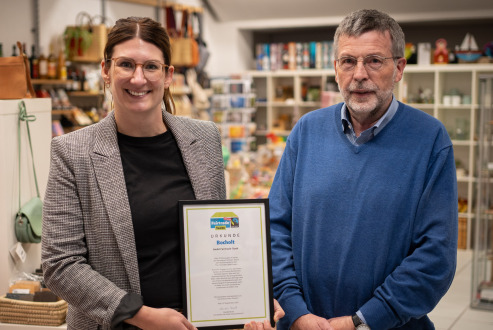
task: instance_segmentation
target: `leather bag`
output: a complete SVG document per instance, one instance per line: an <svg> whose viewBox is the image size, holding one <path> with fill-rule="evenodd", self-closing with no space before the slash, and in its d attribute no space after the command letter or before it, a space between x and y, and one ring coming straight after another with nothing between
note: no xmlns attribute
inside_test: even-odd
<svg viewBox="0 0 493 330"><path fill-rule="evenodd" d="M193 31L188 19L188 12L185 8L182 12L181 25L180 31L175 33L176 28L169 24L168 29L171 37L170 38L172 53L171 65L181 67L194 67L200 62L199 46L197 42L193 37ZM169 7L166 9L173 13L173 8ZM173 19L172 23L174 23Z"/></svg>
<svg viewBox="0 0 493 330"><path fill-rule="evenodd" d="M28 59L20 42L16 42L21 55L10 57L0 57L0 99L18 99L35 97L35 93L32 84L30 74Z"/></svg>
<svg viewBox="0 0 493 330"><path fill-rule="evenodd" d="M19 108L18 131L19 162L19 210L16 215L15 220L15 233L18 241L24 243L38 243L41 241L42 227L42 202L40 197L36 174L34 160L33 151L30 134L29 126L28 122L36 119L34 115L28 115L24 101L19 101ZM31 155L34 178L37 195L31 199L21 207L21 125L21 121L25 122L26 126Z"/></svg>

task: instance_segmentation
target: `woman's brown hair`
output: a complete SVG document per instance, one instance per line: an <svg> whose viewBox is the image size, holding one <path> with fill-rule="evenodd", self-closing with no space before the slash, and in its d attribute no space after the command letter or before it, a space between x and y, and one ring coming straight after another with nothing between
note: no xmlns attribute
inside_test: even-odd
<svg viewBox="0 0 493 330"><path fill-rule="evenodd" d="M146 42L153 44L161 50L163 54L165 64L171 65L171 49L169 35L163 26L159 23L148 17L129 17L120 19L119 19L109 33L107 42L104 51L104 57L105 67L110 68L114 47L121 43L136 37L141 39ZM175 108L175 105L171 94L169 88L166 88L163 96L163 100L167 112L172 113ZM167 73L168 67L165 68Z"/></svg>

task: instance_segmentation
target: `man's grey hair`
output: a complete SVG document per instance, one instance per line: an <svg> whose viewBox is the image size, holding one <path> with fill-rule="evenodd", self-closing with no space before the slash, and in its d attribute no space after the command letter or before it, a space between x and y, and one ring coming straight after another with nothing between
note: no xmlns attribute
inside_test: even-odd
<svg viewBox="0 0 493 330"><path fill-rule="evenodd" d="M392 57L404 57L405 37L402 29L396 21L386 13L377 10L369 9L363 9L351 13L343 19L339 26L337 27L334 38L334 52L335 56L338 56L338 44L340 36L358 37L363 34L370 31L378 31L382 33L389 30L392 44Z"/></svg>

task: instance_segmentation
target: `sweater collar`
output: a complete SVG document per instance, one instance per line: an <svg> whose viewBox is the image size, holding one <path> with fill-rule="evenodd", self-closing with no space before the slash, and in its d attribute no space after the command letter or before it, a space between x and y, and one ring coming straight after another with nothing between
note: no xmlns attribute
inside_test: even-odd
<svg viewBox="0 0 493 330"><path fill-rule="evenodd" d="M350 120L349 119L349 115L346 103L345 102L341 108L341 117L342 129L344 133L348 138L352 144L357 145L361 145L367 142L376 136L391 120L394 116L398 109L399 105L397 101L393 95L392 100L390 105L388 109L384 114L373 126L362 132L360 136L356 137L355 133Z"/></svg>

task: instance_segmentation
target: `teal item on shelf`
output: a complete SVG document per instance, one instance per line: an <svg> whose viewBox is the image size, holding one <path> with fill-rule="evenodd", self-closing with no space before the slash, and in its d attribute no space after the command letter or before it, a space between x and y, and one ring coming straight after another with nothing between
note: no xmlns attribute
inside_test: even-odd
<svg viewBox="0 0 493 330"><path fill-rule="evenodd" d="M230 157L230 152L228 148L226 146L222 145L222 151L224 166L226 167Z"/></svg>

